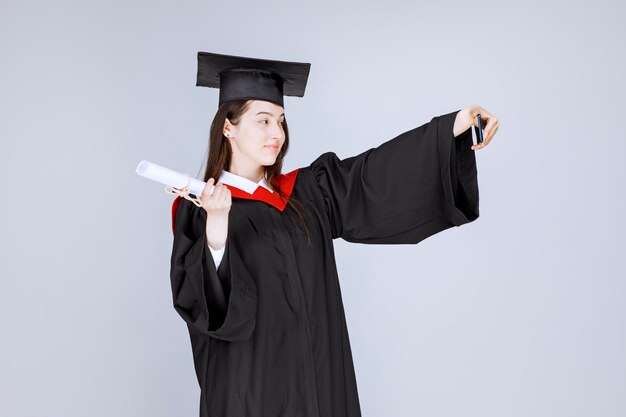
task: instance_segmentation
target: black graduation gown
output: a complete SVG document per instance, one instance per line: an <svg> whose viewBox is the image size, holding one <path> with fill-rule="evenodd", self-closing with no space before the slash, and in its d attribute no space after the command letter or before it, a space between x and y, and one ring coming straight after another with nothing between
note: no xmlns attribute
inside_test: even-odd
<svg viewBox="0 0 626 417"><path fill-rule="evenodd" d="M300 200L306 208L305 216L311 239L310 245L304 234L296 229L297 219L289 205L282 211L270 204L255 199L233 198L229 216L228 236L224 255L217 271L205 237L206 212L183 198L174 216L174 236L171 263L171 279L174 307L188 325L196 373L201 390L200 417L356 417L361 415L353 362L333 250L333 239L340 238L350 242L377 244L415 244L438 232L473 221L479 216L477 170L470 128L457 138L453 138L453 126L457 111L438 117L358 155L341 160L332 152L324 153L308 166L299 168L291 196Z"/></svg>

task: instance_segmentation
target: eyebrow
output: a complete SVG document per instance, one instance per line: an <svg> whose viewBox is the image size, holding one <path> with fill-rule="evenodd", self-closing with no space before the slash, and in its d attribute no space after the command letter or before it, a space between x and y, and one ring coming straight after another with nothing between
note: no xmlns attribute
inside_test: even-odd
<svg viewBox="0 0 626 417"><path fill-rule="evenodd" d="M275 116L273 114L269 112L261 111L262 112L258 112L255 116L261 114L266 114L271 116ZM279 116L280 117L284 117L284 113Z"/></svg>

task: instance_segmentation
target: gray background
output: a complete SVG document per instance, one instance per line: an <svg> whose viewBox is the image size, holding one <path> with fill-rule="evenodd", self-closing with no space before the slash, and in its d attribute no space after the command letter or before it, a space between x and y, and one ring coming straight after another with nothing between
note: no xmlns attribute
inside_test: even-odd
<svg viewBox="0 0 626 417"><path fill-rule="evenodd" d="M0 416L197 416L199 394L186 326L172 306L169 276L171 199L159 185L133 173L143 158L195 176L205 156L209 126L217 106L218 90L195 87L196 52L203 51L313 63L305 98L285 98L292 141L284 172L307 164L329 149L344 157L355 155L440 115L477 103L496 115L502 124L492 143L477 153L481 217L474 223L440 233L416 245L365 245L336 241L338 265L364 416L626 416L626 309L624 121L626 12L624 2L409 2L292 2L40 1L22 2L2 0L0 12L0 167L1 171Z"/></svg>

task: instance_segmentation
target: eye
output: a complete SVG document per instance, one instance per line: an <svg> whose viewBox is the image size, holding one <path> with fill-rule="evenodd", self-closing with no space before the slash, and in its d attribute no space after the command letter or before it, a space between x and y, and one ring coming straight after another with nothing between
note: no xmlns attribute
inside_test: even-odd
<svg viewBox="0 0 626 417"><path fill-rule="evenodd" d="M263 123L268 122L268 119L263 119L259 122Z"/></svg>

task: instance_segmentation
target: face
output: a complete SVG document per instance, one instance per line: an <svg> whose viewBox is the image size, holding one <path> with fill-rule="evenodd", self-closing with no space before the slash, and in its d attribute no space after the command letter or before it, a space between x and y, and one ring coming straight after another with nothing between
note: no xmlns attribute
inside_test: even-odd
<svg viewBox="0 0 626 417"><path fill-rule="evenodd" d="M245 164L269 166L274 164L277 156L285 140L285 133L283 128L284 118L284 108L268 101L253 100L237 125L232 125L228 119L226 120L224 130L229 137L233 153L232 158L238 165Z"/></svg>

